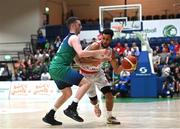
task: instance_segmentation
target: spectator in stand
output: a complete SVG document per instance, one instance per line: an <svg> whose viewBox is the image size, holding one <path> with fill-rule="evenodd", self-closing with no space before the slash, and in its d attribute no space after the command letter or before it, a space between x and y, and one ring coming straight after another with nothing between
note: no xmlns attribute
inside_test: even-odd
<svg viewBox="0 0 180 129"><path fill-rule="evenodd" d="M128 43L124 43L125 50L127 47L129 47Z"/></svg>
<svg viewBox="0 0 180 129"><path fill-rule="evenodd" d="M175 41L174 43L175 49L176 54L179 54L180 56L180 43L179 43Z"/></svg>
<svg viewBox="0 0 180 129"><path fill-rule="evenodd" d="M123 56L124 50L125 52L125 48L119 41L113 49L115 53L115 57L117 58L119 65Z"/></svg>
<svg viewBox="0 0 180 129"><path fill-rule="evenodd" d="M132 55L136 56L137 58L140 54L140 51L138 46L137 46L135 42L133 42L132 45L131 49Z"/></svg>
<svg viewBox="0 0 180 129"><path fill-rule="evenodd" d="M12 77L12 81L22 81L22 78L21 78L19 73L15 72Z"/></svg>
<svg viewBox="0 0 180 129"><path fill-rule="evenodd" d="M132 53L130 48L128 44L129 43L125 43L124 45L125 49L123 55L126 56L133 54Z"/></svg>
<svg viewBox="0 0 180 129"><path fill-rule="evenodd" d="M42 50L46 50L50 49L51 45L49 41L46 39L45 48L45 49Z"/></svg>
<svg viewBox="0 0 180 129"><path fill-rule="evenodd" d="M162 72L161 77L167 79L165 78L169 76L171 72L171 68L167 65L165 65L162 67L161 74Z"/></svg>
<svg viewBox="0 0 180 129"><path fill-rule="evenodd" d="M46 68L43 73L41 75L41 80L50 80L51 78L50 74L48 72Z"/></svg>
<svg viewBox="0 0 180 129"><path fill-rule="evenodd" d="M44 50L43 53L43 58L42 62L49 63L50 63L50 56L48 52L48 50Z"/></svg>
<svg viewBox="0 0 180 129"><path fill-rule="evenodd" d="M57 36L54 43L54 50L56 53L61 43L61 39L60 36Z"/></svg>
<svg viewBox="0 0 180 129"><path fill-rule="evenodd" d="M158 45L157 47L156 45L155 50L157 53L158 54L160 54L162 51Z"/></svg>
<svg viewBox="0 0 180 129"><path fill-rule="evenodd" d="M169 63L169 48L167 43L166 43L162 45L162 53L160 54L161 60L161 65L164 65Z"/></svg>
<svg viewBox="0 0 180 129"><path fill-rule="evenodd" d="M169 51L169 47L167 43L163 43L165 44L162 44L162 52L164 53L168 53Z"/></svg>
<svg viewBox="0 0 180 129"><path fill-rule="evenodd" d="M152 58L154 67L154 71L160 74L162 72L158 71L161 69L159 69L160 61L160 56L158 55L156 50L154 50L153 53L153 57Z"/></svg>
<svg viewBox="0 0 180 129"><path fill-rule="evenodd" d="M133 54L132 53L130 47L129 46L127 47L126 48L124 52L124 56L128 56Z"/></svg>
<svg viewBox="0 0 180 129"><path fill-rule="evenodd" d="M28 78L27 77L27 73L25 68L23 68L22 71L20 71L19 75L23 81L27 80Z"/></svg>
<svg viewBox="0 0 180 129"><path fill-rule="evenodd" d="M51 61L53 57L54 57L56 52L52 49L49 49L48 52L50 61Z"/></svg>
<svg viewBox="0 0 180 129"><path fill-rule="evenodd" d="M180 64L180 44L179 43L175 41L174 44L174 48L176 55L176 59L175 57L176 62Z"/></svg>
<svg viewBox="0 0 180 129"><path fill-rule="evenodd" d="M176 66L175 69L174 73L173 77L174 75L175 85L175 91L178 95L180 92L180 66Z"/></svg>
<svg viewBox="0 0 180 129"><path fill-rule="evenodd" d="M30 63L27 68L27 76L28 80L33 80L33 64Z"/></svg>
<svg viewBox="0 0 180 129"><path fill-rule="evenodd" d="M39 28L37 38L38 38L37 45L37 49L44 49L45 48L46 40L46 39L43 34L41 30Z"/></svg>
<svg viewBox="0 0 180 129"><path fill-rule="evenodd" d="M175 49L175 41L171 40L170 43L169 47L169 51L173 53L174 54L176 54Z"/></svg>
<svg viewBox="0 0 180 129"><path fill-rule="evenodd" d="M114 48L114 49L118 54L119 56L123 56L123 54L126 48L119 42L118 42Z"/></svg>
<svg viewBox="0 0 180 129"><path fill-rule="evenodd" d="M31 79L36 80L41 80L41 75L42 71L41 73L42 69L42 61L38 61L34 64L32 65L34 65L33 68L33 78Z"/></svg>
<svg viewBox="0 0 180 129"><path fill-rule="evenodd" d="M35 59L42 61L43 61L43 56L41 48L39 51L38 49L35 55L34 54Z"/></svg>

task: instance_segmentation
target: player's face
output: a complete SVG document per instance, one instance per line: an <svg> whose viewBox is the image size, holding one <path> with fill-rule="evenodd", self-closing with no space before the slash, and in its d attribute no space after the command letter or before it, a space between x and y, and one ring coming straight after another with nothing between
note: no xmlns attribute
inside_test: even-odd
<svg viewBox="0 0 180 129"><path fill-rule="evenodd" d="M110 43L112 39L111 35L105 34L103 34L102 37L102 46L105 48L109 47Z"/></svg>
<svg viewBox="0 0 180 129"><path fill-rule="evenodd" d="M80 20L77 20L76 24L75 22L76 30L76 34L79 34L82 28L82 26Z"/></svg>

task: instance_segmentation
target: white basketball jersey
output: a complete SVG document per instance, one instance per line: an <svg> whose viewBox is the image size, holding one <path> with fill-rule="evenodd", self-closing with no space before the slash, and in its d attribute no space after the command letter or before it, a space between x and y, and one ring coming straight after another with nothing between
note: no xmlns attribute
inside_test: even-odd
<svg viewBox="0 0 180 129"><path fill-rule="evenodd" d="M89 65L79 64L81 69L82 69L88 72L96 72L100 71L101 67L103 62L102 61L99 65L95 66ZM102 47L101 42L98 42L100 46L100 49L102 49ZM85 50L89 50L89 46L88 45L85 49ZM100 55L97 55L96 58L100 58ZM111 48L107 48L110 49L112 52L112 49Z"/></svg>

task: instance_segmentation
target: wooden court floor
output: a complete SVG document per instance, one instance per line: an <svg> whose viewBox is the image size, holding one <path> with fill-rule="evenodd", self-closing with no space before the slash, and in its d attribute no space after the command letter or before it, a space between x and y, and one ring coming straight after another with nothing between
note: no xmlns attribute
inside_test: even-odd
<svg viewBox="0 0 180 129"><path fill-rule="evenodd" d="M63 122L63 126L51 126L46 124L42 122L42 118L45 114L52 106L55 100L49 99L51 100L25 100L21 99L15 100L0 100L0 128L7 129L39 129L68 128L66 129L75 128L88 128L94 129L117 128L119 129L124 128L128 129L133 128L140 129L138 128L164 129L168 128L175 129L180 129L180 97L171 99L171 98L164 99L160 99L156 98L152 99L147 98L141 99L136 98L136 99L131 98L127 99L115 99L113 114L121 121L121 125L107 125L106 123L104 99L101 99L100 106L103 112L101 117L97 118L94 114L92 106L89 102L88 98L85 96L79 104L78 109L79 114L83 117L85 121L83 123L79 123L70 119L63 114L63 109L65 109L68 105L72 99L67 102L62 107L62 108L57 111L56 115L56 119Z"/></svg>

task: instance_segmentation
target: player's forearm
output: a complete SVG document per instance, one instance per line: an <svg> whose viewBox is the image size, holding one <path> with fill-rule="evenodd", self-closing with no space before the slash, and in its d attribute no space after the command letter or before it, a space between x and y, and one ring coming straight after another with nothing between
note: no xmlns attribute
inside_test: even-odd
<svg viewBox="0 0 180 129"><path fill-rule="evenodd" d="M74 59L74 62L75 60L76 64L81 65L96 65L100 64L101 60L99 59L94 58L92 57L88 57L78 58L78 57L77 55Z"/></svg>
<svg viewBox="0 0 180 129"><path fill-rule="evenodd" d="M119 65L119 67L115 70L114 71L115 74L120 74L120 73L123 69L121 65Z"/></svg>
<svg viewBox="0 0 180 129"><path fill-rule="evenodd" d="M117 61L115 60L117 59L112 59L112 61L110 62L114 71L115 74L120 74L120 73L123 69L121 65L119 65Z"/></svg>
<svg viewBox="0 0 180 129"><path fill-rule="evenodd" d="M105 55L109 54L109 51L105 49L100 49L102 50L90 50L92 51L84 50L77 53L80 58L85 57L94 57L98 55Z"/></svg>
<svg viewBox="0 0 180 129"><path fill-rule="evenodd" d="M82 57L84 58L80 58L79 61L81 63L91 63L100 62L102 60L95 58L91 58L85 57L87 58Z"/></svg>

